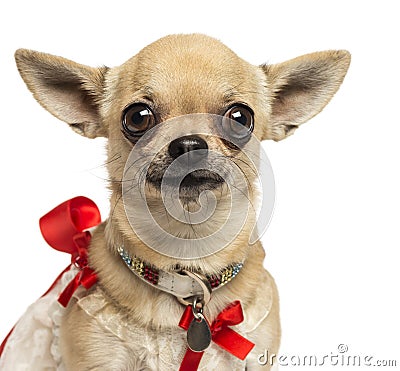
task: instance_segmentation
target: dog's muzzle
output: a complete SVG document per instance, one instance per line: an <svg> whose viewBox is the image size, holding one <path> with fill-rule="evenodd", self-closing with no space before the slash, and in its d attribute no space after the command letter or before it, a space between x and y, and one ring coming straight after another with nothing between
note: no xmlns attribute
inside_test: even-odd
<svg viewBox="0 0 400 371"><path fill-rule="evenodd" d="M174 187L178 186L181 192L187 196L200 192L204 190L211 190L219 187L224 183L224 179L216 172L209 170L210 166L207 162L209 159L209 151L207 143L204 139L196 135L189 135L176 138L169 143L167 151L171 161L166 167L155 170L151 170L147 175L147 180L159 189L163 181L165 185ZM167 169L174 163L173 169Z"/></svg>

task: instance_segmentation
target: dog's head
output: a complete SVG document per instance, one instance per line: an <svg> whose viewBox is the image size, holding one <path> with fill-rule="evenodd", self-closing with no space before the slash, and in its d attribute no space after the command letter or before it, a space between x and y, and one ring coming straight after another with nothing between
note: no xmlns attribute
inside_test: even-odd
<svg viewBox="0 0 400 371"><path fill-rule="evenodd" d="M255 66L246 62L217 40L203 35L169 35L148 46L121 66L113 68L91 68L62 58L27 50L17 50L16 55L17 66L26 84L40 104L56 117L68 123L74 131L89 138L108 137L108 165L112 195L112 212L109 225L110 239L121 239L120 243L129 245L133 253L166 267L178 263L179 259L162 256L142 242L147 234L161 241L163 237L151 227L152 222L173 236L186 241L203 240L226 225L233 224L257 199L255 183L259 164L257 142L266 139L281 140L292 134L302 124L322 110L340 86L350 64L350 54L345 51L331 51L312 53L280 64ZM242 227L228 245L211 259L216 267L226 265L226 253L240 261L245 257L250 233L256 217L250 212ZM168 199L178 200L180 207L172 214L165 206ZM140 199L146 200L146 211L137 210ZM209 203L213 203L213 213L204 218ZM147 224L139 218L148 218L147 211L151 213L151 223ZM141 231L132 228L132 218ZM237 191L231 206L233 188ZM249 153L255 156L250 162ZM197 222L190 219L197 217Z"/></svg>

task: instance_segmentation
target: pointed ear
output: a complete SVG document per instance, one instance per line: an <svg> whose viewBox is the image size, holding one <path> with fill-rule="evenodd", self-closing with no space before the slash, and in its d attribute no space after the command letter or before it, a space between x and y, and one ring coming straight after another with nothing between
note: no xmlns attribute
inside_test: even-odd
<svg viewBox="0 0 400 371"><path fill-rule="evenodd" d="M345 76L349 66L351 58L349 52L342 50L337 51L329 51L312 53L278 64L261 66L267 76L267 80L272 91L272 139L277 141L285 138L293 133L299 125L309 120L323 109L337 91Z"/></svg>
<svg viewBox="0 0 400 371"><path fill-rule="evenodd" d="M73 130L86 137L93 138L101 136L107 137L107 131L102 125L99 110L99 105L102 98L104 79L107 67L95 68L82 65L60 57L24 49L18 49L15 54L16 63L21 76L37 101L47 110L56 117L70 125Z"/></svg>

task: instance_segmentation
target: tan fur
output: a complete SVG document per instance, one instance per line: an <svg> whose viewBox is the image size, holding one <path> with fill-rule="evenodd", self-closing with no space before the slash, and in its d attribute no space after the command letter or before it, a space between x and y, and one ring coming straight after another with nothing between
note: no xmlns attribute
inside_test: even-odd
<svg viewBox="0 0 400 371"><path fill-rule="evenodd" d="M277 291L272 278L263 269L264 252L260 242L249 247L248 240L253 220L249 219L235 241L224 249L209 257L184 261L164 256L147 247L134 233L127 220L121 198L121 182L124 167L132 146L121 134L121 112L131 102L152 102L161 122L184 114L199 113L223 114L227 107L236 102L247 103L255 112L255 135L260 139L280 140L293 133L296 128L322 110L340 86L350 62L350 54L345 51L328 51L306 55L280 64L269 66L253 66L240 58L220 42L207 36L195 34L167 36L148 46L121 66L113 68L90 68L62 58L27 50L18 50L15 56L22 77L38 101L56 117L68 123L76 132L91 138L102 136L108 137L108 148L112 214L108 220L95 231L90 250L90 263L99 275L99 286L110 303L127 316L127 322L158 328L160 332L171 327L176 327L183 310L175 297L152 288L138 279L126 268L115 250L122 244L132 253L164 270L171 270L176 264L205 273L214 273L233 262L245 260L244 268L234 280L214 293L205 313L211 321L229 302L240 300L245 308L256 308L260 299L255 294L258 287L270 288L273 293L271 312L255 332L248 336L256 342L256 349L247 360L247 368L269 370L266 366L259 366L255 357L266 349L277 355L280 338L280 329ZM62 327L61 338L64 359L68 370L135 370L142 366L136 355L131 353L128 346L106 331L75 304L70 304ZM159 193L150 188L147 195L156 209L160 203ZM224 199L222 193L215 192L222 202L216 214L215 222L224 218ZM209 146L227 151L219 140L210 141ZM250 183L254 178L254 172L242 165L242 170L249 178ZM178 233L186 227L178 221L174 227ZM259 283L259 277L265 277L265 282Z"/></svg>

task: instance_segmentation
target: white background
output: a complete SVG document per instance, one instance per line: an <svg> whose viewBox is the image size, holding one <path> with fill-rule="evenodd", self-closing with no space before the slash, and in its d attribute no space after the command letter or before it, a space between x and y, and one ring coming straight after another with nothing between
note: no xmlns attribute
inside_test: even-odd
<svg viewBox="0 0 400 371"><path fill-rule="evenodd" d="M399 19L395 1L250 1L142 1L81 1L49 2L31 1L2 2L0 12L1 177L0 320L0 339L5 335L27 306L40 296L69 261L69 256L52 250L40 237L38 218L61 202L76 195L86 195L99 204L104 218L108 212L107 192L103 164L105 159L104 140L89 140L76 135L63 123L52 117L35 102L17 73L13 58L14 50L21 47L48 52L91 65L119 65L149 43L166 34L175 33L202 32L218 38L251 63L277 62L309 52L327 49L349 49L352 54L352 63L344 84L327 108L288 139L279 143L267 142L265 147L275 173L277 188L277 201L273 220L263 239L267 254L265 265L276 278L281 298L282 338L281 355L334 354L339 343L348 345L350 354L372 355L382 359L400 359L399 343L400 323L399 279L400 141L399 96Z"/></svg>

